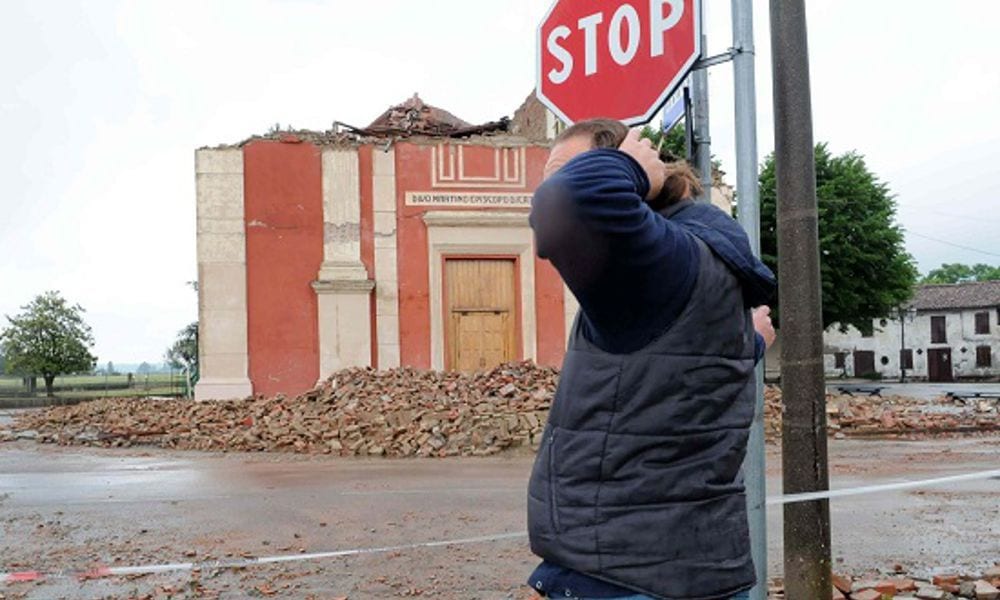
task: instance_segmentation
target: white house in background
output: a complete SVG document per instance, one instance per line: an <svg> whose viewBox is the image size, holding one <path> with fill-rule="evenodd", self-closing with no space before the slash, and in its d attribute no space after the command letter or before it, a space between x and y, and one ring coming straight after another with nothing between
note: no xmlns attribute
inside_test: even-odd
<svg viewBox="0 0 1000 600"><path fill-rule="evenodd" d="M842 333L835 324L825 334L825 368L828 376L860 377L878 375L886 379L899 379L903 366L907 378L944 382L965 379L995 378L1000 376L1000 281L942 285L926 285L918 287L908 307L899 314L874 321L873 334L865 335L853 327Z"/></svg>

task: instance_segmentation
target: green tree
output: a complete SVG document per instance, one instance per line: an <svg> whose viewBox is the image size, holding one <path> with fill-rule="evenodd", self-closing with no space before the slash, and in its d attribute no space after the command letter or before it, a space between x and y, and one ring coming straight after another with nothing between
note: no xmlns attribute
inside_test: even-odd
<svg viewBox="0 0 1000 600"><path fill-rule="evenodd" d="M926 284L950 284L979 281L993 281L1000 280L1000 266L993 266L981 263L970 266L958 263L944 264L939 268L931 270L920 282Z"/></svg>
<svg viewBox="0 0 1000 600"><path fill-rule="evenodd" d="M109 375L116 375L118 374L116 370L112 361L108 361L107 365L105 369L105 373Z"/></svg>
<svg viewBox="0 0 1000 600"><path fill-rule="evenodd" d="M191 374L192 381L196 381L198 372L198 321L190 324L180 331L177 338L173 344L167 351L165 355L166 360L170 366L177 369L188 370Z"/></svg>
<svg viewBox="0 0 1000 600"><path fill-rule="evenodd" d="M658 127L654 128L649 126L643 127L642 136L650 139L655 147L660 147L662 155L664 151L676 159L683 159L686 157L685 134L685 127L682 122L670 130L666 135L665 140L662 130Z"/></svg>
<svg viewBox="0 0 1000 600"><path fill-rule="evenodd" d="M650 139L655 147L660 149L661 157L665 160L682 160L686 158L686 132L684 123L680 123L673 128L664 136L661 129L648 126L643 128L642 136ZM713 185L718 185L724 183L725 172L721 168L721 163L712 156L712 175Z"/></svg>
<svg viewBox="0 0 1000 600"><path fill-rule="evenodd" d="M910 297L918 275L913 259L905 250L903 231L895 221L896 203L886 184L882 182L867 168L863 156L853 151L833 157L824 142L815 147L815 156L824 329L837 322L843 330L850 324L864 332L872 330L872 320L884 317ZM760 176L761 220L761 250L764 261L780 277L777 267L776 188L774 156L770 155L765 160ZM779 307L775 307L775 318L779 316Z"/></svg>
<svg viewBox="0 0 1000 600"><path fill-rule="evenodd" d="M137 367L136 374L149 374L152 370L152 366L147 362L143 362Z"/></svg>
<svg viewBox="0 0 1000 600"><path fill-rule="evenodd" d="M29 375L40 375L44 378L47 396L52 396L54 377L63 374L92 370L97 359L89 352L94 343L90 327L83 320L84 309L78 305L70 305L58 292L50 291L38 296L27 305L22 307L23 312L13 317L7 316L8 325L0 335L0 348L6 359L5 370Z"/></svg>

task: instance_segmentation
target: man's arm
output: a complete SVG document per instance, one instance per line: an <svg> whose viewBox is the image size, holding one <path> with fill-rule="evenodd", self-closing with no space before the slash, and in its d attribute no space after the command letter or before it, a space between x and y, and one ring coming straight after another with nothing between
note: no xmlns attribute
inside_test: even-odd
<svg viewBox="0 0 1000 600"><path fill-rule="evenodd" d="M697 269L697 247L693 237L648 207L643 200L649 192L648 178L642 166L629 155L617 150L599 149L581 154L570 161L541 185L534 196L530 221L535 233L538 255L551 261L578 299L588 319L598 331L599 343L608 351L625 352L640 348L666 328L677 316L690 295Z"/></svg>

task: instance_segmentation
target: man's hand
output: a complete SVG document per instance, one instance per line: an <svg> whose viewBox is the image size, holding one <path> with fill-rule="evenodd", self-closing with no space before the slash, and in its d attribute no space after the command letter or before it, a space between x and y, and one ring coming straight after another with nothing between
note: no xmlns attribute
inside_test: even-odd
<svg viewBox="0 0 1000 600"><path fill-rule="evenodd" d="M776 334L770 316L771 309L765 305L753 309L753 321L755 330L763 337L766 347L770 348L776 338Z"/></svg>
<svg viewBox="0 0 1000 600"><path fill-rule="evenodd" d="M659 194L665 180L665 166L659 157L658 151L653 147L650 139L641 137L641 130L637 128L632 128L620 146L619 150L633 157L639 164L646 174L650 184L650 189L646 199L651 200Z"/></svg>

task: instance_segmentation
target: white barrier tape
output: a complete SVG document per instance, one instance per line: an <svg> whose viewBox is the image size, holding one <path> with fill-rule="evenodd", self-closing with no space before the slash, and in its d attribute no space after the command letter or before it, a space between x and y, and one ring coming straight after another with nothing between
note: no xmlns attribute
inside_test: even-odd
<svg viewBox="0 0 1000 600"><path fill-rule="evenodd" d="M74 578L83 580L110 576L143 575L180 571L240 568L264 564L271 564L402 551L416 549L493 542L528 537L526 531L501 534L389 546L350 549L337 551L272 556L225 561L216 561L154 564L137 566L103 567L81 573L26 571L11 573L0 573L0 581L7 583L27 582L57 578ZM766 501L767 505L780 505L873 493L934 486L949 483L1000 478L1000 469L914 481L907 481L818 492L794 494L770 497Z"/></svg>
<svg viewBox="0 0 1000 600"><path fill-rule="evenodd" d="M1000 469L914 481L905 481L883 484L835 490L793 494L771 497L767 497L766 505L780 505L874 493L928 487L949 483L1000 478Z"/></svg>
<svg viewBox="0 0 1000 600"><path fill-rule="evenodd" d="M346 550L260 557L223 561L215 561L151 564L147 565L112 567L101 567L85 572L72 573L64 571L56 572L26 571L11 573L0 573L0 581L6 583L27 582L48 579L73 578L83 580L112 576L145 575L182 571L242 568L258 565L293 562L403 551L424 548L430 548L501 541L528 537L526 531L456 539L377 547L349 549Z"/></svg>

